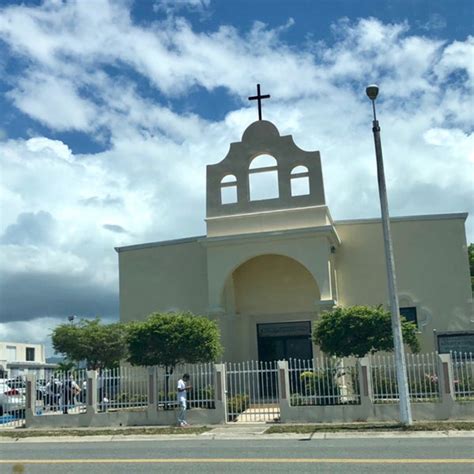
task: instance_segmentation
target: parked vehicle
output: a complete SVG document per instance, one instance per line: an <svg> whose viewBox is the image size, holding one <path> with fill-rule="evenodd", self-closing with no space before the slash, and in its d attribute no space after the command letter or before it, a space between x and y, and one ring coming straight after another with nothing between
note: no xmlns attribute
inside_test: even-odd
<svg viewBox="0 0 474 474"><path fill-rule="evenodd" d="M12 387L8 384L6 379L0 379L0 416L3 416L4 413L11 413L18 412L24 410L26 405L25 400L24 394L21 394L18 389Z"/></svg>
<svg viewBox="0 0 474 474"><path fill-rule="evenodd" d="M6 380L6 384L12 389L16 389L19 393L21 395L25 395L26 393L26 385L25 381L22 377L18 377L14 379L10 379Z"/></svg>
<svg viewBox="0 0 474 474"><path fill-rule="evenodd" d="M26 395L26 380L22 377L18 377L15 379L10 379L6 381L7 385L14 389L18 391L20 395ZM36 381L36 400L43 400L45 393L45 383L44 379L42 380L40 379Z"/></svg>

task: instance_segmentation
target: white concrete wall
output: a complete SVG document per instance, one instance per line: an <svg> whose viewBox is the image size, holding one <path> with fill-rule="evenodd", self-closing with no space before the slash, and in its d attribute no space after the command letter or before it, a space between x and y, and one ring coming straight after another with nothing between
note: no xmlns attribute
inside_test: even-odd
<svg viewBox="0 0 474 474"><path fill-rule="evenodd" d="M162 426L175 426L177 421L177 410L159 411L150 412L149 410L141 411L122 411L103 413L92 413L57 415L45 415L27 416L26 428L61 428L94 427L149 426L155 425ZM223 410L212 409L202 409L196 408L187 411L187 419L190 424L195 425L217 424L225 422Z"/></svg>
<svg viewBox="0 0 474 474"><path fill-rule="evenodd" d="M399 421L399 403L392 403L390 404L378 404L335 406L319 406L293 407L285 406L281 411L281 423L347 423L361 421ZM442 403L411 403L412 413L414 421L443 420L469 420L473 418L474 410L474 402L456 402L452 404L448 404Z"/></svg>
<svg viewBox="0 0 474 474"><path fill-rule="evenodd" d="M15 342L0 342L0 361L13 362L26 362L26 348L34 348L35 352L34 362L45 363L45 350L44 345L40 344L19 343ZM16 356L15 360L10 360L7 356L7 346L9 347L11 346L16 347Z"/></svg>

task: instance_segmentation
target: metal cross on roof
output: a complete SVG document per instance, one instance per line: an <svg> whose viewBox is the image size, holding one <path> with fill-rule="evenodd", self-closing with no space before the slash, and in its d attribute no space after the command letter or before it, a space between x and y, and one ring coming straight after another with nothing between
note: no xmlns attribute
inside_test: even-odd
<svg viewBox="0 0 474 474"><path fill-rule="evenodd" d="M255 96L248 97L249 100L257 100L258 102L258 110L259 120L262 120L262 113L261 100L264 99L270 98L270 96L269 94L263 95L261 95L260 90L260 84L257 84L257 95Z"/></svg>

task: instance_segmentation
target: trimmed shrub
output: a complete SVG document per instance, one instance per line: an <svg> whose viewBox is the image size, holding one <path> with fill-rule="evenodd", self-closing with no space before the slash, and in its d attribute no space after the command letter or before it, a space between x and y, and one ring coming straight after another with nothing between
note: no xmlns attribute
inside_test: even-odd
<svg viewBox="0 0 474 474"><path fill-rule="evenodd" d="M302 385L303 396L315 397L315 401L311 404L322 405L329 405L338 404L340 400L340 392L332 369L327 370L307 371L300 373L300 378Z"/></svg>
<svg viewBox="0 0 474 474"><path fill-rule="evenodd" d="M233 397L227 399L227 407L229 415L229 419L232 421L236 419L239 414L243 412L248 408L249 404L249 396L246 394L238 394Z"/></svg>

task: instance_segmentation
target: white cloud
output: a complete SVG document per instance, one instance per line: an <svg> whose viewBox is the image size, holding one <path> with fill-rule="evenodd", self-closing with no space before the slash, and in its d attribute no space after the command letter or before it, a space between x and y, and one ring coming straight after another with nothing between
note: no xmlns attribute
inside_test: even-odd
<svg viewBox="0 0 474 474"><path fill-rule="evenodd" d="M474 40L474 36L469 36L464 42L456 41L446 47L439 62L435 65L434 70L440 79L444 79L451 73L457 70L466 71L471 81L474 79L474 62L473 58Z"/></svg>
<svg viewBox="0 0 474 474"><path fill-rule="evenodd" d="M26 146L32 153L42 152L43 157L46 153L51 153L57 157L69 162L73 161L72 160L72 153L70 149L67 145L62 142L58 140L52 140L45 137L34 137L26 141Z"/></svg>
<svg viewBox="0 0 474 474"><path fill-rule="evenodd" d="M35 272L42 273L71 274L84 272L87 263L79 257L68 252L63 252L52 249L44 248L28 245L2 245L0 248L0 259L5 262L8 262L8 269L4 268L4 272L13 273L26 273Z"/></svg>
<svg viewBox="0 0 474 474"><path fill-rule="evenodd" d="M95 116L97 112L95 106L90 102L80 97L72 81L49 76L40 73L31 75L19 81L18 85L8 95L22 112L56 130L76 130L87 131L92 129Z"/></svg>
<svg viewBox="0 0 474 474"><path fill-rule="evenodd" d="M428 21L427 21L423 23L419 22L417 22L420 27L421 28L427 31L440 30L446 28L447 24L447 22L445 18L441 15L437 13L433 13L429 16Z"/></svg>
<svg viewBox="0 0 474 474"><path fill-rule="evenodd" d="M178 11L183 9L187 9L191 11L203 13L210 6L211 0L156 0L154 3L153 8L155 12L162 11L166 12L168 14L172 14Z"/></svg>

